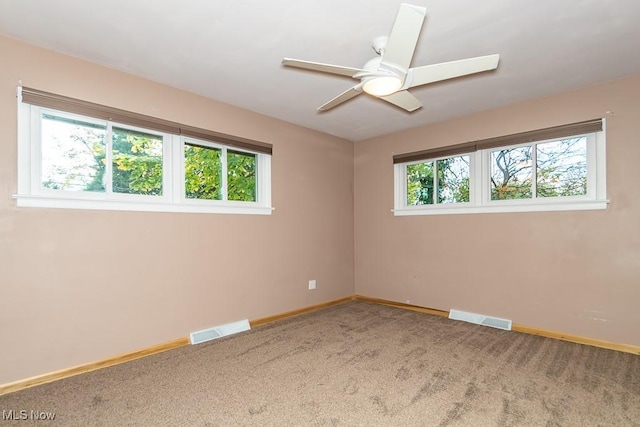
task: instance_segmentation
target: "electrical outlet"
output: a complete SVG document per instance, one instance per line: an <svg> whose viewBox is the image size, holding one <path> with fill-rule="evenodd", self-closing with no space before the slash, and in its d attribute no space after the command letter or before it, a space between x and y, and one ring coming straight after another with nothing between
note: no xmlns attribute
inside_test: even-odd
<svg viewBox="0 0 640 427"><path fill-rule="evenodd" d="M317 286L316 280L309 280L308 287L309 290L315 290Z"/></svg>

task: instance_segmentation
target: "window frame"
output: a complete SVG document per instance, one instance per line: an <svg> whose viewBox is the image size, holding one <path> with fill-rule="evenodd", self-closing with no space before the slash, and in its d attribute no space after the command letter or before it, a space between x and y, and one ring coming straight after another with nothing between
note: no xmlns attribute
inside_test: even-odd
<svg viewBox="0 0 640 427"><path fill-rule="evenodd" d="M602 130L588 133L581 133L573 135L474 150L472 144L459 144L468 147L468 151L458 151L454 154L420 160L394 163L394 207L391 212L396 216L485 213L584 210L606 209L609 201L606 197L606 156L605 119L602 119ZM574 196L536 197L525 199L491 200L491 152L507 149L531 146L534 151L537 145L580 136L587 136L587 194ZM407 205L407 165L430 162L466 155L470 156L470 202L424 205Z"/></svg>
<svg viewBox="0 0 640 427"><path fill-rule="evenodd" d="M270 200L270 190L265 180L261 178L263 170L270 170L270 162L266 162L268 157L259 153L237 148L189 137L179 137L179 154L178 152L180 173L176 174L180 182L176 183L180 190L180 202L186 205L195 206L205 206L211 203L216 203L228 205L229 207L244 206L251 204L259 205L262 196L269 195ZM221 164L222 168L221 172L222 200L200 199L186 197L185 180L184 181L185 174L184 147L188 144L217 149L221 149ZM228 200L228 166L227 155L228 151L244 153L255 155L256 161L256 201L252 202Z"/></svg>
<svg viewBox="0 0 640 427"><path fill-rule="evenodd" d="M408 209L420 210L419 208L423 207L439 209L443 209L455 207L456 209L460 208L469 207L474 204L474 193L471 189L471 177L473 176L475 169L475 157L472 152L447 156L442 156L435 158L431 158L427 160L418 160L402 163L403 167L401 172L403 175L401 184L404 188L403 194L401 196L403 205ZM451 158L469 156L469 166L470 186L469 201L467 202L441 203L437 202L437 161ZM422 163L434 163L434 191L434 203L430 204L410 205L407 204L408 195L407 186L408 179L407 166L409 166Z"/></svg>
<svg viewBox="0 0 640 427"><path fill-rule="evenodd" d="M138 211L204 213L247 214L270 215L273 210L271 203L271 155L243 148L182 135L178 135L147 128L26 103L22 101L20 87L18 93L18 191L14 196L18 207ZM44 113L67 118L107 126L106 145L106 176L112 183L112 151L111 128L115 127L158 135L163 137L163 184L162 195L147 195L120 193L114 193L109 184L104 192L72 191L45 188L42 184L42 153L41 126ZM198 145L222 149L225 155L222 159L223 169L222 181L226 198L226 154L227 150L255 155L256 163L256 201L207 200L187 198L185 192L185 178L184 149L185 141Z"/></svg>

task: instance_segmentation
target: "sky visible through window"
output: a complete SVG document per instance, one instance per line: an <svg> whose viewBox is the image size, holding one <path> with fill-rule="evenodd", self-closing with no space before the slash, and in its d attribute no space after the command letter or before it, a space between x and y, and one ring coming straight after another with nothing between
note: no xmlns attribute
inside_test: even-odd
<svg viewBox="0 0 640 427"><path fill-rule="evenodd" d="M85 191L99 176L99 170L94 153L105 153L106 126L89 123L45 114L41 123L42 141L42 185L46 188L73 191ZM105 191L104 182L98 184L91 191Z"/></svg>

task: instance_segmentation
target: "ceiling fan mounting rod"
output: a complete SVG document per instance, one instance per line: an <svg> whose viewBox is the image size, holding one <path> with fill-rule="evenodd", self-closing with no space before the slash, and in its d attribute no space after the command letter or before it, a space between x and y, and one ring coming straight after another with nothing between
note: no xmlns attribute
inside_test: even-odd
<svg viewBox="0 0 640 427"><path fill-rule="evenodd" d="M386 48L388 41L388 36L378 36L372 40L372 47L375 52L380 56L382 56Z"/></svg>

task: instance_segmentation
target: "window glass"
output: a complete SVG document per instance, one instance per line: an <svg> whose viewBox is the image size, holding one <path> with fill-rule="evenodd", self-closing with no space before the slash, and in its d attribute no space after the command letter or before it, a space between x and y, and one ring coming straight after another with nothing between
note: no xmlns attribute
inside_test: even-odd
<svg viewBox="0 0 640 427"><path fill-rule="evenodd" d="M113 178L112 182L113 192L118 193L149 195L162 195L163 172L162 137L153 134L112 127L112 152Z"/></svg>
<svg viewBox="0 0 640 427"><path fill-rule="evenodd" d="M222 200L222 174L221 149L185 143L184 148L185 186L185 197L192 199Z"/></svg>
<svg viewBox="0 0 640 427"><path fill-rule="evenodd" d="M537 197L549 197L587 195L587 137L582 137L560 140L537 144L537 184L536 193Z"/></svg>
<svg viewBox="0 0 640 427"><path fill-rule="evenodd" d="M470 178L470 156L466 155L420 163L406 165L407 183L407 205L424 205L469 202L470 198L469 186Z"/></svg>
<svg viewBox="0 0 640 427"><path fill-rule="evenodd" d="M104 182L105 168L105 154L106 126L48 114L43 114L41 124L41 184L44 188L71 191L85 191L102 192L106 191Z"/></svg>
<svg viewBox="0 0 640 427"><path fill-rule="evenodd" d="M434 162L424 162L415 164L407 165L407 205L419 205L434 204Z"/></svg>
<svg viewBox="0 0 640 427"><path fill-rule="evenodd" d="M469 187L470 179L469 156L459 156L437 161L437 173L438 177L437 194L437 203L454 203L469 202L470 198L470 194Z"/></svg>
<svg viewBox="0 0 640 427"><path fill-rule="evenodd" d="M527 199L532 197L532 179L533 175L532 146L522 147L492 151L490 156L491 182L491 200L522 199Z"/></svg>
<svg viewBox="0 0 640 427"><path fill-rule="evenodd" d="M228 200L237 201L256 201L256 155L254 154L239 152L228 150L227 155L227 170L228 192Z"/></svg>

